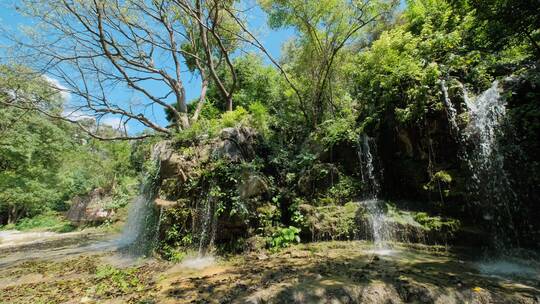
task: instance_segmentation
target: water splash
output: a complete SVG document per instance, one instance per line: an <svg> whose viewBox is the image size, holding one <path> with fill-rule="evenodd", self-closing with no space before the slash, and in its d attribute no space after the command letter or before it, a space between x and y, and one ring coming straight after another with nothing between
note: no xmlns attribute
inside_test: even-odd
<svg viewBox="0 0 540 304"><path fill-rule="evenodd" d="M498 81L494 81L490 88L474 99L469 97L466 91L464 91L465 100L471 120L463 133L463 139L469 146L464 156L465 161L471 174L471 181L468 185L470 191L476 199L476 203L483 211L483 218L495 228L495 246L503 247L511 243L513 238L508 232L514 232L512 204L516 202L517 197L512 188L508 174L504 167L505 157L498 139L504 134L501 126L504 121L506 112L506 100L500 96Z"/></svg>
<svg viewBox="0 0 540 304"><path fill-rule="evenodd" d="M363 134L359 139L358 152L360 163L362 179L367 188L368 198L360 203L365 207L369 217L368 221L375 248L382 249L387 248L388 242L392 240L392 234L388 222L386 214L382 206L383 202L378 199L381 188L378 176L383 174L381 172L377 173L374 163L374 158L371 152L371 145L374 145L376 151L375 143L370 143L371 141L367 135Z"/></svg>
<svg viewBox="0 0 540 304"><path fill-rule="evenodd" d="M362 134L358 142L358 152L359 158L361 165L361 174L363 183L367 186L367 193L370 198L376 199L379 195L381 190L378 175L383 175L381 171L380 174L377 174L375 169L374 162L373 154L371 152L371 144L375 145L367 135Z"/></svg>
<svg viewBox="0 0 540 304"><path fill-rule="evenodd" d="M447 114L449 123L450 123L451 131L455 134L459 133L459 129L456 118L457 116L457 111L454 106L450 99L448 92L448 88L445 80L441 80L440 85L441 83L441 90L443 93L443 101L447 110Z"/></svg>
<svg viewBox="0 0 540 304"><path fill-rule="evenodd" d="M203 269L208 267L214 264L215 262L215 258L211 256L199 257L201 256L194 258L188 258L184 260L181 264L183 267L193 269Z"/></svg>
<svg viewBox="0 0 540 304"><path fill-rule="evenodd" d="M157 210L154 203L160 184L160 180L159 171L160 173L159 145L155 145L152 152L152 160L157 167L152 172L148 172L141 187L140 194L131 205L128 214L128 218L118 242L120 246L124 247L130 254L139 255L145 255L149 254L156 244L157 236L162 214L161 210Z"/></svg>
<svg viewBox="0 0 540 304"><path fill-rule="evenodd" d="M215 239L216 232L217 228L217 219L215 207L215 202L213 198L206 196L204 200L203 206L200 206L200 213L203 213L199 220L197 224L198 228L197 230L200 231L199 237L199 241L198 256L202 257L206 256L208 252L212 249Z"/></svg>

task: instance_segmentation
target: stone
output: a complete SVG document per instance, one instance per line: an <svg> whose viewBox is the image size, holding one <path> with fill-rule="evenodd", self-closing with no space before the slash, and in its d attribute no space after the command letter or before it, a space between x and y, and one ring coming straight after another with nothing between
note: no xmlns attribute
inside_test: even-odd
<svg viewBox="0 0 540 304"><path fill-rule="evenodd" d="M66 218L74 224L79 225L93 223L101 223L112 218L116 212L107 208L107 205L110 203L111 199L107 192L102 188L96 188L88 193L87 195L74 197L70 208L66 214Z"/></svg>
<svg viewBox="0 0 540 304"><path fill-rule="evenodd" d="M172 141L161 141L154 146L152 154L152 157L159 160L159 174L162 179L170 178L172 177L176 178L182 182L186 181L188 177L186 173L185 173L188 166L188 162L182 154L176 152L176 150L173 146Z"/></svg>
<svg viewBox="0 0 540 304"><path fill-rule="evenodd" d="M259 175L251 174L253 173L247 173L243 178L238 187L239 193L241 198L244 199L255 197L268 192L269 188L267 183L263 177Z"/></svg>
<svg viewBox="0 0 540 304"><path fill-rule="evenodd" d="M155 199L155 203L158 207L167 208L173 207L178 204L174 201L171 201L159 198L157 198Z"/></svg>
<svg viewBox="0 0 540 304"><path fill-rule="evenodd" d="M214 149L213 149L218 157L227 158L234 162L238 162L243 160L247 160L253 158L255 153L253 147L257 134L254 129L242 126L243 127L229 128L222 129L219 139L216 144Z"/></svg>

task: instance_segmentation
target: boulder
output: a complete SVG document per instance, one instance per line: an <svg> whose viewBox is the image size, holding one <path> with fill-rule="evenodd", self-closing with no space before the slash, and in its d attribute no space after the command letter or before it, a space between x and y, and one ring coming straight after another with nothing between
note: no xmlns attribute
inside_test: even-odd
<svg viewBox="0 0 540 304"><path fill-rule="evenodd" d="M242 179L240 183L238 188L241 199L245 199L258 196L268 192L269 189L266 180L262 176L253 174L248 172Z"/></svg>
<svg viewBox="0 0 540 304"><path fill-rule="evenodd" d="M178 202L172 201L171 201L159 198L156 198L155 201L155 205L161 208L169 208L174 207L177 203Z"/></svg>
<svg viewBox="0 0 540 304"><path fill-rule="evenodd" d="M113 210L108 209L107 206L110 202L111 199L103 188L96 188L88 193L87 195L81 196L77 196L72 199L72 205L66 214L66 218L76 225L79 225L93 223L101 223L112 218L115 214Z"/></svg>
<svg viewBox="0 0 540 304"><path fill-rule="evenodd" d="M173 177L183 182L185 182L188 178L188 173L195 164L196 160L195 158L189 159L183 154L178 152L173 145L172 141L161 141L154 146L152 154L153 159L159 160L159 174L162 179Z"/></svg>
<svg viewBox="0 0 540 304"><path fill-rule="evenodd" d="M187 181L193 173L194 169L198 167L209 160L211 155L220 158L226 158L234 162L237 162L253 158L255 154L253 146L257 135L255 130L247 127L223 128L219 137L190 147L175 147L172 141L168 140L162 141L156 144L153 149L152 157L159 161L160 175L160 179L174 178L183 183Z"/></svg>
<svg viewBox="0 0 540 304"><path fill-rule="evenodd" d="M228 158L232 161L236 162L253 158L255 154L253 146L257 135L256 131L254 129L242 126L243 127L229 128L222 129L219 139L216 141L214 150L218 157Z"/></svg>

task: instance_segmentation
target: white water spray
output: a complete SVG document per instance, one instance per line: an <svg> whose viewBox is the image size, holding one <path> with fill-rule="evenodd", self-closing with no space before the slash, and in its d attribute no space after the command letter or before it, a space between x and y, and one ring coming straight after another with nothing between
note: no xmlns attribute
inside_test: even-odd
<svg viewBox="0 0 540 304"><path fill-rule="evenodd" d="M159 179L160 163L159 158L160 148L159 144L154 146L152 153L152 161L156 164L155 173L147 173L141 188L140 193L131 206L128 213L128 218L123 230L122 234L118 241L119 245L127 248L130 253L137 255L147 255L156 244L157 235L162 215L162 210L158 211L154 203L159 185Z"/></svg>
<svg viewBox="0 0 540 304"><path fill-rule="evenodd" d="M359 148L358 153L361 165L362 181L368 186L368 198L360 203L365 206L366 209L369 214L369 223L374 244L377 249L383 250L388 246L387 242L391 240L391 232L388 225L386 214L381 206L382 201L378 199L379 194L381 189L375 168L373 154L371 153L370 142L370 138L364 134L359 141Z"/></svg>
<svg viewBox="0 0 540 304"><path fill-rule="evenodd" d="M456 118L457 116L457 111L454 106L450 99L448 92L448 88L445 80L441 80L441 89L443 93L443 99L447 112L448 120L450 124L451 129L452 133L453 131L456 135L459 131L459 127L458 127Z"/></svg>
<svg viewBox="0 0 540 304"><path fill-rule="evenodd" d="M484 212L484 219L491 221L496 228L498 234L507 234L508 230L513 230L511 205L516 201L516 195L511 186L509 177L504 167L505 157L501 149L498 138L502 133L501 126L506 114L506 100L499 95L499 84L496 80L489 89L484 92L476 99L471 99L465 93L465 101L467 105L470 117L470 123L464 131L464 141L474 144L473 148L464 156L471 173L472 181L469 186L472 192L478 199ZM509 222L511 227L506 226Z"/></svg>

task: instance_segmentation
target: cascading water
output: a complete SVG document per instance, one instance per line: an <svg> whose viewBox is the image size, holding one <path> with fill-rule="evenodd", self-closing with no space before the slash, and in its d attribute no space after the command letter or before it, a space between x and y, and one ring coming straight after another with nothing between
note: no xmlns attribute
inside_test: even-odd
<svg viewBox="0 0 540 304"><path fill-rule="evenodd" d="M199 257L203 257L207 255L208 251L213 247L214 241L217 228L217 220L215 212L215 206L214 201L212 197L205 197L204 204L200 210L202 211L202 215L198 222L198 230L200 231L199 238L199 244L198 253Z"/></svg>
<svg viewBox="0 0 540 304"><path fill-rule="evenodd" d="M443 93L443 99L445 106L447 110L447 114L451 129L451 131L455 133L456 135L459 131L459 128L457 124L456 115L457 117L457 111L454 106L450 99L448 92L448 88L445 80L441 80L441 89Z"/></svg>
<svg viewBox="0 0 540 304"><path fill-rule="evenodd" d="M458 142L464 148L460 156L467 166L471 177L471 182L467 184L468 189L478 206L483 212L483 218L494 226L496 245L509 244L508 240L501 240L502 236L509 237L507 231L513 231L511 207L516 200L516 195L512 189L508 175L504 168L505 158L498 140L503 133L501 126L505 118L506 110L506 100L500 96L498 81L494 81L491 87L476 98L470 98L464 86L463 95L469 117L469 123L461 132L456 122L456 111L449 97L444 79L441 84L445 105L447 109L449 123L452 130L456 131L455 135Z"/></svg>
<svg viewBox="0 0 540 304"><path fill-rule="evenodd" d="M162 210L157 210L154 203L156 197L160 179L159 174L159 148L157 144L152 151L152 159L157 166L155 175L147 174L141 187L140 194L135 200L129 210L128 214L128 218L123 230L122 234L118 242L120 246L126 249L130 254L139 255L145 255L149 253L155 245L157 239L157 235L161 218Z"/></svg>
<svg viewBox="0 0 540 304"><path fill-rule="evenodd" d="M469 186L471 191L475 196L484 213L484 219L490 222L495 228L496 238L511 237L507 232L514 231L511 208L516 201L516 195L511 186L509 177L504 167L505 158L498 140L503 133L501 126L506 114L506 100L499 95L499 82L495 81L491 87L474 100L465 95L465 100L470 116L470 123L464 131L464 140L474 146L465 154L465 160L471 173L472 182ZM506 240L496 239L496 243L510 244Z"/></svg>
<svg viewBox="0 0 540 304"><path fill-rule="evenodd" d="M377 249L383 249L387 247L387 242L391 240L391 232L387 224L386 214L381 206L381 202L378 198L380 191L380 184L375 170L373 158L370 146L370 139L367 135L363 134L359 140L358 147L359 145L358 154L361 165L361 171L362 179L367 188L368 198L360 203L366 207L366 210L369 214L369 223L374 244Z"/></svg>

